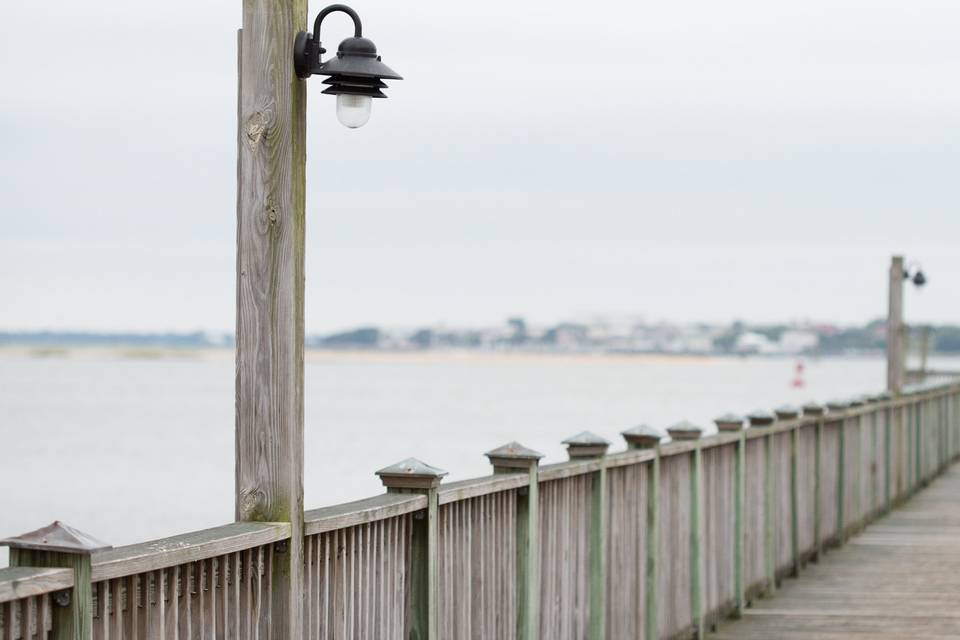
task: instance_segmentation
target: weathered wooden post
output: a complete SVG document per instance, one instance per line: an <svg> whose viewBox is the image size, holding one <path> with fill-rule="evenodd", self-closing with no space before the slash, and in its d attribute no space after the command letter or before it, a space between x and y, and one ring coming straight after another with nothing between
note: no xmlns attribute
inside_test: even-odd
<svg viewBox="0 0 960 640"><path fill-rule="evenodd" d="M891 508L892 494L892 426L894 411L891 406L892 393L885 392L878 395L877 398L881 403L881 408L883 419L883 445L884 467L883 490L883 502L882 513L885 514L889 512Z"/></svg>
<svg viewBox="0 0 960 640"><path fill-rule="evenodd" d="M19 536L0 540L0 546L8 546L10 550L10 567L67 568L74 570L74 584L73 589L55 594L54 599L51 640L93 640L93 593L91 581L91 556L93 552L111 548L106 544L56 520L52 525ZM16 632L12 620L8 620L7 625L11 640Z"/></svg>
<svg viewBox="0 0 960 640"><path fill-rule="evenodd" d="M852 533L856 533L862 527L862 493L861 489L862 477L862 419L865 400L861 397L853 397L848 402L848 407L854 411L849 420L851 435L849 442L855 445L853 449L854 464L850 465L850 484L852 499L852 511L849 515Z"/></svg>
<svg viewBox="0 0 960 640"><path fill-rule="evenodd" d="M774 433L767 433L764 438L764 535L764 556L766 584L764 591L764 595L773 595L776 590L776 503L777 485L773 462L774 442ZM772 412L757 410L747 416L751 428L768 428L773 426L776 421L776 417Z"/></svg>
<svg viewBox="0 0 960 640"><path fill-rule="evenodd" d="M814 452L813 525L813 559L818 562L822 551L822 510L821 485L822 463L822 448L824 421L823 417L827 411L824 406L814 402L808 402L802 407L804 416L816 417Z"/></svg>
<svg viewBox="0 0 960 640"><path fill-rule="evenodd" d="M703 548L702 487L702 453L700 441L703 432L702 428L687 421L682 421L667 428L669 436L675 441L696 441L691 454L690 497L690 567L691 605L695 638L704 638L704 600L701 570Z"/></svg>
<svg viewBox="0 0 960 640"><path fill-rule="evenodd" d="M539 461L544 455L515 442L511 442L486 453L495 474L514 473L527 473L529 478L527 490L518 492L516 510L516 540L517 562L516 570L517 592L517 640L536 640L539 636L539 573L540 569L539 494Z"/></svg>
<svg viewBox="0 0 960 640"><path fill-rule="evenodd" d="M915 469L914 491L919 491L922 487L924 480L923 467L922 432L925 428L925 418L924 413L925 405L923 397L918 388L914 389L910 392L917 397L913 404L915 428L914 433L915 441L914 445L915 461L914 465Z"/></svg>
<svg viewBox="0 0 960 640"><path fill-rule="evenodd" d="M590 640L603 640L605 636L606 602L606 561L607 515L606 466L602 461L611 442L587 430L562 441L568 447L568 455L571 460L596 458L601 460L600 468L592 474L591 520L590 543L590 573L589 634Z"/></svg>
<svg viewBox="0 0 960 640"><path fill-rule="evenodd" d="M827 403L827 407L830 414L843 414L838 416L838 442L836 515L837 541L838 545L842 545L846 539L845 508L845 501L847 480L846 459L846 426L847 422L846 415L849 404L842 400L834 400Z"/></svg>
<svg viewBox="0 0 960 640"><path fill-rule="evenodd" d="M870 498L869 507L866 514L866 521L872 521L882 511L882 507L878 506L880 493L878 486L877 470L881 462L877 452L877 444L879 440L878 429L879 419L883 409L883 396L875 394L865 397L870 409L869 415L871 452L870 456L869 475Z"/></svg>
<svg viewBox="0 0 960 640"><path fill-rule="evenodd" d="M438 623L439 578L438 573L438 489L443 478L448 472L426 464L412 457L376 471L388 493L418 493L427 496L427 510L414 515L411 548L409 589L411 610L407 611L405 635L409 640L439 640Z"/></svg>
<svg viewBox="0 0 960 640"><path fill-rule="evenodd" d="M658 560L659 526L660 476L660 458L659 445L666 433L658 428L647 425L640 425L625 431L621 434L625 439L630 450L643 449L653 449L654 457L647 466L646 484L647 488L645 570L645 601L637 604L644 609L644 639L653 640L658 639L658 585L659 565Z"/></svg>
<svg viewBox="0 0 960 640"><path fill-rule="evenodd" d="M897 395L904 385L903 318L903 298L904 258L900 256L893 256L889 272L887 335L887 390Z"/></svg>
<svg viewBox="0 0 960 640"><path fill-rule="evenodd" d="M728 413L714 420L719 432L723 433L734 432L739 434L736 447L733 484L734 492L734 547L733 572L735 608L732 616L741 618L746 605L745 589L743 576L744 572L744 504L745 482L745 448L744 417L736 414Z"/></svg>
<svg viewBox="0 0 960 640"><path fill-rule="evenodd" d="M801 559L799 549L799 491L798 468L799 424L794 424L790 431L790 485L791 539L791 553L794 577L799 576ZM774 410L778 421L796 421L801 413L801 409L791 405L783 405Z"/></svg>
<svg viewBox="0 0 960 640"><path fill-rule="evenodd" d="M275 556L272 560L271 634L276 640L301 640L303 633L303 363L304 313L305 85L295 75L293 57L295 35L306 26L307 0L244 0L239 45L236 364L236 520L290 522L292 535L287 544L274 545Z"/></svg>

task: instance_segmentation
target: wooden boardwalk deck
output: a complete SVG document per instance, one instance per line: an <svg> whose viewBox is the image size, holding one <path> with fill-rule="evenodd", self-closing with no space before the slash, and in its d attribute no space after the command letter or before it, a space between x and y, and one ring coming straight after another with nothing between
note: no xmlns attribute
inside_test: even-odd
<svg viewBox="0 0 960 640"><path fill-rule="evenodd" d="M740 620L725 622L716 632L706 635L710 640L803 638L825 640L859 638L918 640L960 638L960 467L959 463L939 477L900 508L876 522L842 548L828 552L819 564L810 565L797 579L786 579L774 597L755 601Z"/></svg>

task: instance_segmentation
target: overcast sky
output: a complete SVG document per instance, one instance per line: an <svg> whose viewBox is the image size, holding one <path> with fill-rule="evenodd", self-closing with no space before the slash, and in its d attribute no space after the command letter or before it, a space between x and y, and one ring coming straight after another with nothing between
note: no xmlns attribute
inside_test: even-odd
<svg viewBox="0 0 960 640"><path fill-rule="evenodd" d="M931 281L925 292L907 297L913 320L960 321L960 166L960 6L955 1L903 0L772 2L766 0L576 3L563 0L460 2L355 0L367 34L405 80L393 83L365 128L351 131L336 123L333 98L320 95L320 78L309 81L306 327L311 333L362 324L489 323L517 313L544 323L590 312L638 313L652 319L766 321L810 318L858 323L885 313L887 259L896 251L921 261ZM0 329L179 330L234 327L236 29L240 22L240 0L20 2L8 3L0 27L3 85L0 101ZM324 25L328 47L350 34L346 18L332 17Z"/></svg>

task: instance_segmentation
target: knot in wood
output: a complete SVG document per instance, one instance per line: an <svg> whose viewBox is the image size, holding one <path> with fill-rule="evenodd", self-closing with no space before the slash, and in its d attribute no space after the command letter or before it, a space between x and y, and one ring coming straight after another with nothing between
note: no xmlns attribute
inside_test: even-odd
<svg viewBox="0 0 960 640"><path fill-rule="evenodd" d="M247 520L260 520L265 510L266 502L266 496L260 489L245 489L241 491L239 499L239 509L242 519Z"/></svg>
<svg viewBox="0 0 960 640"><path fill-rule="evenodd" d="M268 115L262 111L256 111L248 117L245 126L245 131L248 145L252 148L258 145L264 134L268 125Z"/></svg>

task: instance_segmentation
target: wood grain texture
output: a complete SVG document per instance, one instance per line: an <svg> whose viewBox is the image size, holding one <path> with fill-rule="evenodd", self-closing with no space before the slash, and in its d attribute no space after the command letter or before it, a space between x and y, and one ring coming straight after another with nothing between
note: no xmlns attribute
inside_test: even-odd
<svg viewBox="0 0 960 640"><path fill-rule="evenodd" d="M244 0L239 47L237 239L236 385L236 517L237 521L290 522L291 538L272 564L272 596L270 624L277 640L299 640L303 634L303 386L305 178L305 84L295 76L291 55L296 34L306 26L307 0Z"/></svg>

